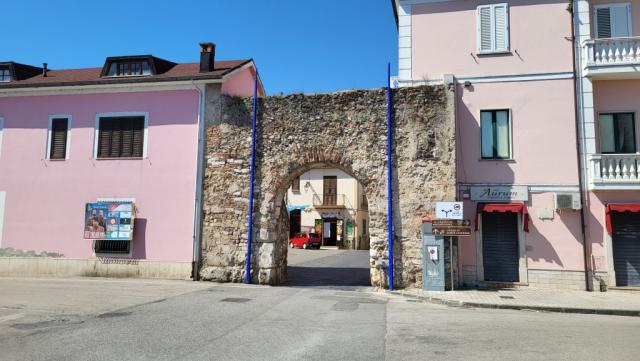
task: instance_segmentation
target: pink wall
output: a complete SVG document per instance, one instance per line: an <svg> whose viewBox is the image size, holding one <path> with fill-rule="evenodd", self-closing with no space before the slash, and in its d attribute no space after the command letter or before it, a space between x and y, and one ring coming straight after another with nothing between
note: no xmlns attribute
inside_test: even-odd
<svg viewBox="0 0 640 361"><path fill-rule="evenodd" d="M253 68L247 68L237 73L224 82L222 86L222 93L227 95L236 96L253 96L254 90L254 76L255 72ZM259 95L264 95L260 88L259 90Z"/></svg>
<svg viewBox="0 0 640 361"><path fill-rule="evenodd" d="M593 5L615 3L619 4L626 3L631 3L631 16L632 32L632 36L640 36L640 5L637 1L629 0L591 0L591 12L590 10L591 18L591 30L592 38L595 38L595 31L593 15Z"/></svg>
<svg viewBox="0 0 640 361"><path fill-rule="evenodd" d="M567 10L567 0L509 0L510 26L510 53L499 55L477 55L476 24L476 9L478 5L496 2L469 0L412 5L412 76L414 80L429 79L442 79L442 74L453 74L459 77L559 72L572 72L572 51L571 42L566 39L571 37L571 15ZM544 26L540 25L543 18Z"/></svg>
<svg viewBox="0 0 640 361"><path fill-rule="evenodd" d="M607 248L608 236L605 225L605 208L607 203L640 203L640 192L636 191L610 191L608 192L593 192L589 193L589 200L588 213L586 214L587 230L587 234L588 240L591 245L593 257L592 261L595 266L597 271L607 271L608 267L607 258Z"/></svg>
<svg viewBox="0 0 640 361"><path fill-rule="evenodd" d="M640 94L640 80L636 79L634 80L631 79L627 80L610 80L594 81L593 86L594 106L596 117L596 136L598 140L599 132L598 114L606 112L631 112L635 113L636 123L636 148L640 149L638 137L640 136L640 119L638 118L640 114L640 104L638 101L638 94ZM599 153L599 141L595 144Z"/></svg>
<svg viewBox="0 0 640 361"><path fill-rule="evenodd" d="M574 114L573 80L557 80L475 84L468 90L459 86L457 110L459 132L458 179L463 182L483 183L481 182L525 184L535 183L550 184L578 184L578 179ZM481 160L480 110L511 109L512 115L513 161L499 161Z"/></svg>
<svg viewBox="0 0 640 361"><path fill-rule="evenodd" d="M58 252L72 258L92 257L92 242L83 238L84 205L101 197L136 198L138 210L133 258L156 260L190 261L192 257L192 244L194 209L197 139L198 93L194 90L153 92L18 97L0 98L0 116L4 118L4 132L0 162L0 191L6 191L3 246L27 250ZM125 111L148 112L149 118L147 158L142 160L93 160L94 130L96 113ZM63 161L44 160L47 137L48 118L50 114L72 114L70 159Z"/></svg>
<svg viewBox="0 0 640 361"><path fill-rule="evenodd" d="M562 214L555 213L553 220L542 220L537 217L539 208L554 208L553 192L530 193L529 200L525 203L530 216L529 232L524 232L528 268L543 270L571 270L584 271L583 252L580 229L580 214L576 212L566 212ZM476 235L474 231L470 237L458 237L459 242L460 266L472 266L477 264ZM471 220L475 228L477 203L466 200L464 204L464 217Z"/></svg>

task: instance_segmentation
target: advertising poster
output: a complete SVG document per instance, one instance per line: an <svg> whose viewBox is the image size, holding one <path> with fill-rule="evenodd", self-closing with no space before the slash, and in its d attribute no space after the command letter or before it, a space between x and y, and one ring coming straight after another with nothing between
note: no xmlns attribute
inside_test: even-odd
<svg viewBox="0 0 640 361"><path fill-rule="evenodd" d="M135 208L133 203L129 202L99 202L86 204L85 213L84 239L119 240L127 241L132 240L133 236L134 219Z"/></svg>

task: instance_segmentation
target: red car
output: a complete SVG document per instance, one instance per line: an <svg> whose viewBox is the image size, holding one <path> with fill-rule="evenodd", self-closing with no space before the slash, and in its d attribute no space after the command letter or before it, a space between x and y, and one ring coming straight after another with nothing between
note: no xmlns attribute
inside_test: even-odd
<svg viewBox="0 0 640 361"><path fill-rule="evenodd" d="M316 233L306 232L301 232L293 235L289 240L289 244L291 248L296 248L296 247L305 249L314 248L320 248L322 240L320 235Z"/></svg>

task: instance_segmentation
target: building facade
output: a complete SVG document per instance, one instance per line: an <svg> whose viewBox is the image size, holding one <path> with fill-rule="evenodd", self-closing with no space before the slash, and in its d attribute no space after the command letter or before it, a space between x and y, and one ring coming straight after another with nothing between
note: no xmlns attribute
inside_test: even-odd
<svg viewBox="0 0 640 361"><path fill-rule="evenodd" d="M148 55L138 56L108 57L101 68L57 70L8 62L0 63L0 237L0 275L62 275L131 276L173 278L190 278L198 259L199 241L200 197L205 121L214 121L217 115L206 111L205 104L224 94L253 95L255 67L251 60L215 61L215 44L201 44L200 62L179 64ZM132 202L136 207L132 241L89 240L83 232L86 203L99 202ZM111 225L95 224L103 232Z"/></svg>
<svg viewBox="0 0 640 361"><path fill-rule="evenodd" d="M640 71L640 4L636 1L574 0L574 22L576 35L578 112L582 174L586 192L585 220L587 229L587 244L589 256L588 271L595 288L602 287L640 287L640 160L637 117L640 110L636 97L640 92Z"/></svg>
<svg viewBox="0 0 640 361"><path fill-rule="evenodd" d="M582 289L586 288L584 240L582 230L578 158L571 9L565 0L466 1L399 0L393 2L398 22L399 68L396 83L399 87L444 83L456 90L457 166L458 200L463 201L465 218L472 220L472 235L458 238L459 256L459 281L468 287L505 284Z"/></svg>
<svg viewBox="0 0 640 361"><path fill-rule="evenodd" d="M310 170L295 178L287 192L286 204L290 217L289 227L291 236L302 231L313 232L322 235L323 241L323 246L336 246L340 248L363 250L369 249L368 226L369 222L368 209L368 202L361 185L357 180L341 170L332 168L320 168Z"/></svg>

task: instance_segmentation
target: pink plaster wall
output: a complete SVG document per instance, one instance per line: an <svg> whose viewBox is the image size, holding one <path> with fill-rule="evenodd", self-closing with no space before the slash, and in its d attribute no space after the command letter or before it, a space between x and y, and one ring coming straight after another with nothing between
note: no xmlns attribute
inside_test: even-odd
<svg viewBox="0 0 640 361"><path fill-rule="evenodd" d="M477 55L477 32L476 9L479 5L496 2L469 0L412 5L412 75L414 80L429 79L442 79L442 74L453 74L460 77L559 72L572 72L572 42L566 39L571 37L571 16L567 9L567 0L509 0L510 26L510 53L500 55ZM540 26L543 18L545 26Z"/></svg>
<svg viewBox="0 0 640 361"><path fill-rule="evenodd" d="M457 114L459 134L458 145L458 181L475 183L552 184L577 184L578 180L573 87L572 79L557 80L474 84L471 89L458 88ZM481 160L480 110L511 109L512 117L513 161L499 161Z"/></svg>
<svg viewBox="0 0 640 361"><path fill-rule="evenodd" d="M640 136L640 105L638 101L638 94L640 94L640 79L630 79L626 80L609 80L593 81L594 108L596 117L596 139L599 139L599 125L598 121L600 113L613 112L631 112L635 113L636 123L636 147L640 150L640 145L638 137ZM599 141L596 141L596 148L599 153L600 149Z"/></svg>
<svg viewBox="0 0 640 361"><path fill-rule="evenodd" d="M598 4L621 3L631 3L631 16L632 32L632 36L640 36L640 5L637 1L613 0L591 0L591 12L590 10L591 18L591 30L592 38L595 38L595 29L594 25L595 23L593 6Z"/></svg>
<svg viewBox="0 0 640 361"><path fill-rule="evenodd" d="M636 191L604 191L602 192L593 192L589 193L589 202L588 211L586 215L587 229L587 235L591 248L593 257L591 261L597 271L608 271L608 260L607 251L608 243L610 239L607 233L605 223L605 208L607 203L640 203L640 192Z"/></svg>
<svg viewBox="0 0 640 361"><path fill-rule="evenodd" d="M222 88L222 93L227 95L236 96L253 96L254 90L254 77L255 71L251 68L247 68L235 74L223 83ZM259 95L264 95L261 88L259 90Z"/></svg>
<svg viewBox="0 0 640 361"><path fill-rule="evenodd" d="M553 220L542 220L537 217L539 208L554 208L554 195L551 191L543 193L530 193L529 200L525 203L530 216L529 232L524 233L525 243L528 248L526 252L528 268L542 270L571 270L584 271L583 250L580 229L580 213L567 211L561 214L555 213ZM458 237L459 243L460 266L472 266L477 265L476 232L472 232L472 236ZM477 203L466 199L464 203L464 218L473 220L471 225L475 228Z"/></svg>
<svg viewBox="0 0 640 361"><path fill-rule="evenodd" d="M6 97L0 99L0 116L4 118L4 131L0 161L0 191L6 191L4 228L2 246L28 250L57 252L71 258L87 258L92 256L92 242L83 238L84 205L101 197L135 198L138 209L133 258L156 260L191 261L192 255L197 139L198 94L195 90L106 94ZM125 111L148 112L149 118L147 158L140 160L93 160L95 113ZM70 159L63 161L49 161L44 159L47 140L48 114L72 114Z"/></svg>

